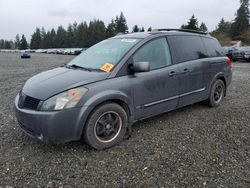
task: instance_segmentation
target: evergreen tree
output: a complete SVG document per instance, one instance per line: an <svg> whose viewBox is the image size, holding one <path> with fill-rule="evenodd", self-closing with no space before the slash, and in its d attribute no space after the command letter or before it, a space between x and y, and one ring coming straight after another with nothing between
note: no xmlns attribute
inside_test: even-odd
<svg viewBox="0 0 250 188"><path fill-rule="evenodd" d="M132 32L139 32L139 28L138 25L135 25L133 28Z"/></svg>
<svg viewBox="0 0 250 188"><path fill-rule="evenodd" d="M0 49L4 49L4 40L2 38L0 41Z"/></svg>
<svg viewBox="0 0 250 188"><path fill-rule="evenodd" d="M28 44L26 39L24 35L25 34L23 34L20 41L20 48L18 49L23 50L24 50L28 48Z"/></svg>
<svg viewBox="0 0 250 188"><path fill-rule="evenodd" d="M145 30L143 26L140 31L141 32L145 32Z"/></svg>
<svg viewBox="0 0 250 188"><path fill-rule="evenodd" d="M55 47L58 48L66 48L67 46L67 33L65 29L61 26L59 26L57 30L55 41Z"/></svg>
<svg viewBox="0 0 250 188"><path fill-rule="evenodd" d="M231 24L230 22L227 22L223 19L225 18L222 18L219 23L215 30L212 33L211 31L211 35L219 40L221 44L222 45L226 46L230 44L231 38L228 36L230 36L230 32Z"/></svg>
<svg viewBox="0 0 250 188"><path fill-rule="evenodd" d="M51 48L56 48L57 44L56 43L56 32L54 28L52 28L48 38L48 47Z"/></svg>
<svg viewBox="0 0 250 188"><path fill-rule="evenodd" d="M77 47L78 42L78 38L76 37L78 37L77 34L78 30L78 26L77 22L74 22L72 26L73 34L72 47Z"/></svg>
<svg viewBox="0 0 250 188"><path fill-rule="evenodd" d="M89 47L105 39L106 37L106 29L103 21L97 20L93 20L95 21L91 21L89 24L88 32L88 36L87 47Z"/></svg>
<svg viewBox="0 0 250 188"><path fill-rule="evenodd" d="M237 10L236 17L233 23L232 22L231 33L232 38L239 38L241 34L247 31L249 27L249 0L240 0L241 4L240 8Z"/></svg>
<svg viewBox="0 0 250 188"><path fill-rule="evenodd" d="M128 32L128 28L125 17L124 18L123 12L121 12L119 18L117 15L115 21L116 33L126 33Z"/></svg>
<svg viewBox="0 0 250 188"><path fill-rule="evenodd" d="M41 33L39 28L36 28L35 32L34 33L31 37L30 48L33 49L39 49L41 46Z"/></svg>
<svg viewBox="0 0 250 188"><path fill-rule="evenodd" d="M43 41L44 49L52 48L51 33L50 31L47 31L46 35L44 36Z"/></svg>
<svg viewBox="0 0 250 188"><path fill-rule="evenodd" d="M15 40L15 49L19 49L20 43L20 39L19 34L17 34Z"/></svg>
<svg viewBox="0 0 250 188"><path fill-rule="evenodd" d="M45 34L47 34L44 28L42 26L41 33L41 43L40 47L43 49L44 49L48 48L47 43L46 45L47 41L47 35Z"/></svg>
<svg viewBox="0 0 250 188"><path fill-rule="evenodd" d="M67 46L71 48L72 47L73 47L74 34L73 33L73 27L70 23L67 30Z"/></svg>
<svg viewBox="0 0 250 188"><path fill-rule="evenodd" d="M81 22L78 26L76 33L77 43L76 47L86 47L87 39L88 38L87 34L88 26L86 22L82 23Z"/></svg>
<svg viewBox="0 0 250 188"><path fill-rule="evenodd" d="M208 29L205 23L203 22L202 22L199 28L199 30L203 32L207 32L208 30Z"/></svg>
<svg viewBox="0 0 250 188"><path fill-rule="evenodd" d="M192 16L189 20L187 24L188 25L182 25L181 28L182 29L197 30L199 30L198 24L198 20L196 19L194 15L192 15Z"/></svg>
<svg viewBox="0 0 250 188"><path fill-rule="evenodd" d="M108 38L112 37L116 35L116 25L114 19L112 19L110 25L109 23L106 30L106 34L107 38Z"/></svg>
<svg viewBox="0 0 250 188"><path fill-rule="evenodd" d="M213 36L220 35L218 34L226 36L230 36L231 23L229 22L227 22L223 19L225 18L222 18L219 23L215 30L211 33Z"/></svg>
<svg viewBox="0 0 250 188"><path fill-rule="evenodd" d="M224 33L229 35L230 29L231 27L231 23L229 22L227 22L223 19L225 18L222 18L218 25L217 29L216 29L218 33Z"/></svg>
<svg viewBox="0 0 250 188"><path fill-rule="evenodd" d="M11 47L10 49L14 50L15 48L15 41L14 43L11 39L9 42Z"/></svg>
<svg viewBox="0 0 250 188"><path fill-rule="evenodd" d="M11 49L11 41L9 41L5 40L4 45L4 49Z"/></svg>
<svg viewBox="0 0 250 188"><path fill-rule="evenodd" d="M56 33L53 27L51 30L52 31L47 31L46 35L44 32L43 35L43 39L42 44L44 49L55 48L57 46L56 43Z"/></svg>
<svg viewBox="0 0 250 188"><path fill-rule="evenodd" d="M152 31L152 28L150 26L147 31L150 32Z"/></svg>

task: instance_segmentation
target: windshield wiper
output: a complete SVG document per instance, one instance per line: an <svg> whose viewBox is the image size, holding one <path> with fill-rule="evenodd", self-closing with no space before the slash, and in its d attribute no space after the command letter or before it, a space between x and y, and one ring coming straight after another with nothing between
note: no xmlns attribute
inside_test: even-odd
<svg viewBox="0 0 250 188"><path fill-rule="evenodd" d="M80 66L75 64L69 65L65 64L67 65L63 65L67 68L81 69L86 70L90 72L94 71L97 72L106 72L100 69L88 68Z"/></svg>
<svg viewBox="0 0 250 188"><path fill-rule="evenodd" d="M92 71L92 69L84 67L74 64L70 65L66 65L67 68L73 68L86 70L90 72Z"/></svg>
<svg viewBox="0 0 250 188"><path fill-rule="evenodd" d="M106 72L100 69L91 69L92 71L101 72Z"/></svg>

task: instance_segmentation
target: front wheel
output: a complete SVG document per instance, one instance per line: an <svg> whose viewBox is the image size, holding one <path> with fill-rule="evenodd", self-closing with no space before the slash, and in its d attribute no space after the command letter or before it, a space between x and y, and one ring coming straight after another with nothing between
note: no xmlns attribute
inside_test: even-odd
<svg viewBox="0 0 250 188"><path fill-rule="evenodd" d="M219 106L225 94L225 85L223 81L219 79L217 80L213 83L213 84L211 88L210 95L208 100L209 104L209 106L214 107Z"/></svg>
<svg viewBox="0 0 250 188"><path fill-rule="evenodd" d="M84 130L83 136L86 143L92 147L98 150L100 150L111 147L115 145L121 141L124 137L125 136L128 124L128 119L127 114L123 108L119 105L115 103L107 103L98 107L94 111L90 116Z"/></svg>

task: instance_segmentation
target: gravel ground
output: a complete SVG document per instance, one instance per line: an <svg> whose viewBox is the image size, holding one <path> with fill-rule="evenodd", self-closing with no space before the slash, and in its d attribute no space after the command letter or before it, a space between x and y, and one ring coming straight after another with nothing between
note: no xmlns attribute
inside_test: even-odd
<svg viewBox="0 0 250 188"><path fill-rule="evenodd" d="M74 142L62 145L53 146L45 144L28 137L20 130L16 121L13 108L14 104L14 98L28 78L42 71L59 66L73 58L72 56L49 55L43 54L32 54L32 59L21 60L19 54L0 53L0 158L0 187L10 186L17 187L73 187L77 186L84 187L250 187L250 63L235 63L233 69L233 81L227 96L220 107L210 108L203 104L196 104L137 123L133 127L132 137L119 145L104 151L96 151L81 142Z"/></svg>

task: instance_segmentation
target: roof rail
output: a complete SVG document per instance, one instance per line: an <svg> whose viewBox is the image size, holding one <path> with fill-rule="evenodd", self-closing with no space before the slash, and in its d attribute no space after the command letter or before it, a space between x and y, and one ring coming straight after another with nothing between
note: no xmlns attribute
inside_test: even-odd
<svg viewBox="0 0 250 188"><path fill-rule="evenodd" d="M178 31L191 33L195 33L200 34L207 35L208 33L200 31L187 29L154 29L152 30L153 32L158 31Z"/></svg>

